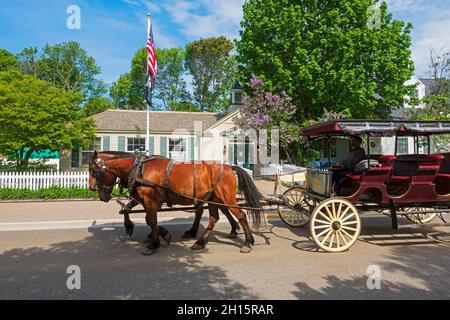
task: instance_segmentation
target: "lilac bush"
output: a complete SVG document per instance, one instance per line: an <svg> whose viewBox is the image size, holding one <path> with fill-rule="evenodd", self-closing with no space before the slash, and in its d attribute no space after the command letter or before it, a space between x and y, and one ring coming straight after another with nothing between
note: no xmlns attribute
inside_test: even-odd
<svg viewBox="0 0 450 320"><path fill-rule="evenodd" d="M255 78L250 79L253 92L252 96L245 100L243 107L243 112L248 126L256 130L261 129L265 129L269 130L273 128L279 129L280 137L280 147L292 161L291 153L288 146L295 142L300 142L301 136L301 126L296 123L295 116L297 108L292 99L283 91L279 94L264 90L264 84L262 80Z"/></svg>

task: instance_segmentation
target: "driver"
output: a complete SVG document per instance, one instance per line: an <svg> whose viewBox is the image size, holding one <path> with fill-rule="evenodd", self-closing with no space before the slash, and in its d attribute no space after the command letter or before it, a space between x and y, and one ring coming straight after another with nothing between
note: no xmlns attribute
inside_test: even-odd
<svg viewBox="0 0 450 320"><path fill-rule="evenodd" d="M341 162L337 162L333 168L333 173L332 182L335 190L337 194L339 194L340 188L340 183L343 178L349 173L353 172L357 164L361 161L365 159L366 155L365 150L361 146L362 142L362 138L358 136L353 136L350 142L350 146L351 150L345 160Z"/></svg>

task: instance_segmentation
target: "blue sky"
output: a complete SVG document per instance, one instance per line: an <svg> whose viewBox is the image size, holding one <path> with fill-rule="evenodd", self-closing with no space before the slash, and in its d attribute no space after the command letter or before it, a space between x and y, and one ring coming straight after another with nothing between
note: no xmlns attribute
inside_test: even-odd
<svg viewBox="0 0 450 320"><path fill-rule="evenodd" d="M161 0L157 1L137 0L0 0L0 48L16 53L29 46L36 46L40 48L47 43L53 44L71 40L78 41L96 60L102 69L101 78L108 83L116 80L120 74L128 71L131 58L138 48L145 45L146 37L146 11L152 12L156 47L165 47L184 46L187 42L204 37L224 35L231 39L239 37L239 23L242 17L242 5L245 0ZM395 17L413 23L413 59L416 65L416 75L426 76L428 51L430 47L450 49L450 0L387 0L388 4ZM81 30L70 30L65 26L68 15L66 11L69 5L78 5L81 10Z"/></svg>

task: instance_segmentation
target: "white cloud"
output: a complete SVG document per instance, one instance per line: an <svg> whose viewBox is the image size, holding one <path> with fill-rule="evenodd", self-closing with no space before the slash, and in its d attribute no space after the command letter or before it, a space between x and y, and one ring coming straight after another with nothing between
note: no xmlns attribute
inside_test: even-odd
<svg viewBox="0 0 450 320"><path fill-rule="evenodd" d="M190 40L194 40L200 38L223 35L231 39L238 38L239 24L243 16L242 7L244 0L202 0L196 1L180 0L171 0L164 3L164 8L170 15L174 22L181 26L181 32Z"/></svg>
<svg viewBox="0 0 450 320"><path fill-rule="evenodd" d="M153 12L160 13L161 11L161 7L153 2L148 1L146 0L142 0L142 2L151 13L155 13Z"/></svg>
<svg viewBox="0 0 450 320"><path fill-rule="evenodd" d="M134 5L133 6L139 5L139 2L135 0L121 0L124 2L130 5Z"/></svg>
<svg viewBox="0 0 450 320"><path fill-rule="evenodd" d="M423 27L419 34L419 36L413 44L413 60L415 61L416 73L421 76L427 76L429 61L429 54L430 48L437 50L442 48L447 51L450 50L450 19L429 20Z"/></svg>

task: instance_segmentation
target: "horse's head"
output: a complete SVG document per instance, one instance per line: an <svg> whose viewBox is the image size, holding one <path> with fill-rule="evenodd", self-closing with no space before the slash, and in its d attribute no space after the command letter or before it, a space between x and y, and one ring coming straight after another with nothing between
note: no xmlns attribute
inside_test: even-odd
<svg viewBox="0 0 450 320"><path fill-rule="evenodd" d="M102 159L98 154L95 150L89 162L89 188L93 191L98 190L100 200L107 202L112 198L111 194L115 184L117 180L117 176L113 172L113 171L106 166L105 159Z"/></svg>

